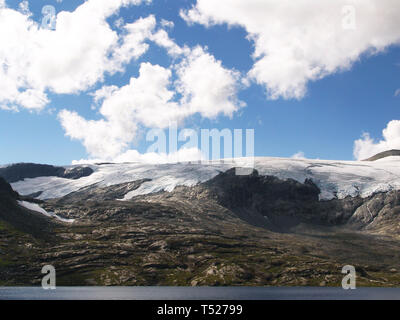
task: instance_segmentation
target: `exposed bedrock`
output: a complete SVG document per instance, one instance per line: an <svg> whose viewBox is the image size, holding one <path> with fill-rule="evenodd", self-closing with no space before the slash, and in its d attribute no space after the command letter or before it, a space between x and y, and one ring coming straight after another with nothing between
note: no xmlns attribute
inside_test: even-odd
<svg viewBox="0 0 400 320"><path fill-rule="evenodd" d="M125 194L138 188L148 180L141 180L107 187L95 185L83 188L62 198L47 201L48 209L68 218L91 217L92 220L101 219L113 219L114 213L123 212L128 216L146 208L162 208L169 207L173 211L179 210L190 216L198 214L210 214L217 212L229 212L252 225L280 232L288 232L295 231L295 227L306 224L316 226L341 227L359 230L363 229L376 231L393 230L397 229L400 208L398 199L399 191L393 191L386 193L379 193L367 198L355 197L325 201L319 201L320 190L311 180L307 180L303 183L290 179L284 180L271 176L260 176L255 169L251 175L245 176L239 176L235 174L235 169L231 169L206 182L193 187L178 187L172 192L161 192L153 194L138 196L127 202L115 201L123 198ZM127 205L136 209L126 209Z"/></svg>
<svg viewBox="0 0 400 320"><path fill-rule="evenodd" d="M389 157L394 156L400 156L400 150L389 150L377 154L372 157L369 158L363 161L374 161Z"/></svg>
<svg viewBox="0 0 400 320"><path fill-rule="evenodd" d="M253 225L263 227L275 231L287 231L300 224L308 224L324 226L338 226L359 229L375 230L384 228L392 230L398 223L391 224L399 219L400 208L398 199L400 192L396 191L376 194L367 198L355 197L348 197L344 199L335 199L327 201L319 201L320 190L310 179L302 183L292 180L281 180L272 176L260 176L256 170L249 176L236 176L234 168L219 175L207 182L192 188L178 188L167 197L185 197L201 199L212 199L221 206L230 210L243 220Z"/></svg>
<svg viewBox="0 0 400 320"><path fill-rule="evenodd" d="M312 181L308 180L303 184L293 180L282 181L274 177L262 177L255 172L250 176L234 176L231 171L220 175L214 180L209 182L211 189L215 191L219 202L225 206L230 208L245 220L258 214L262 215L269 222L271 227L284 230L300 223L334 226L341 226L358 229L374 230L384 232L385 230L393 235L397 234L400 229L400 191L394 191L375 194L367 198L355 197L348 197L344 199L335 199L328 201L319 201L318 196L320 191Z"/></svg>
<svg viewBox="0 0 400 320"><path fill-rule="evenodd" d="M28 210L18 205L17 201L20 197L3 178L0 177L0 223L3 221L26 233L41 237L47 237L51 226L51 221L39 213ZM1 224L0 226L0 232L1 230Z"/></svg>
<svg viewBox="0 0 400 320"><path fill-rule="evenodd" d="M0 169L0 177L4 178L7 182L12 183L23 180L27 178L46 177L52 176L75 180L83 177L90 176L94 171L89 167L74 167L70 168L58 167L50 165L35 164L29 163L20 163L18 164L14 164Z"/></svg>

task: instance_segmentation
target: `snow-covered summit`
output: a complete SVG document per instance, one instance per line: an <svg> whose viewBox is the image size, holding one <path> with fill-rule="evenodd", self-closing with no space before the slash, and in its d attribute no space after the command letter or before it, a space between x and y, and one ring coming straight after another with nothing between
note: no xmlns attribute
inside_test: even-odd
<svg viewBox="0 0 400 320"><path fill-rule="evenodd" d="M89 176L74 180L56 177L40 177L17 182L12 184L13 188L21 194L26 195L42 192L39 198L46 199L62 197L81 188L96 184L100 186L109 186L144 179L151 179L151 181L143 183L140 188L125 195L124 200L130 199L136 196L161 191L173 191L176 186L192 186L210 180L221 172L238 166L234 163L211 162L207 164L193 164L189 163L175 164L162 164L158 165L134 163L122 164L112 164L90 165L94 172ZM373 162L353 161L338 161L280 158L256 158L254 167L258 170L260 175L268 175L275 176L281 179L293 179L303 183L306 179L310 179L321 189L320 200L326 200L360 195L366 197L378 192L384 192L400 188L400 162L398 157L392 157Z"/></svg>

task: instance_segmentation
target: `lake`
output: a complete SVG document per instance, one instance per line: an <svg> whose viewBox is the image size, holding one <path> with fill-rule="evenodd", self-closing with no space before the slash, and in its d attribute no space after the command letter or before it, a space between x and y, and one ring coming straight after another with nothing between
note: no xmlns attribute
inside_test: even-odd
<svg viewBox="0 0 400 320"><path fill-rule="evenodd" d="M341 288L313 287L211 287L59 287L55 290L45 290L39 287L0 287L0 300L304 300L376 300L400 300L400 288L358 288L354 290L345 290Z"/></svg>

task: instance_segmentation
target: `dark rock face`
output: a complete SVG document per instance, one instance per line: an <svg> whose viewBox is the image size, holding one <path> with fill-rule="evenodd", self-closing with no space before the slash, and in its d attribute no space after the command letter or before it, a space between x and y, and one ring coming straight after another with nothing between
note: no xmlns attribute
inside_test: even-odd
<svg viewBox="0 0 400 320"><path fill-rule="evenodd" d="M81 178L84 177L90 176L94 171L89 167L73 167L75 168L67 169L66 169L60 177L62 177L68 179L76 180Z"/></svg>
<svg viewBox="0 0 400 320"><path fill-rule="evenodd" d="M14 200L18 198L18 193L15 192L12 188L9 183L7 183L4 179L0 177L0 199L3 200L7 200L5 199L11 200L9 199L14 199Z"/></svg>
<svg viewBox="0 0 400 320"><path fill-rule="evenodd" d="M382 152L375 155L374 156L364 160L365 161L375 161L386 157L393 156L400 156L400 150L387 150L389 151Z"/></svg>
<svg viewBox="0 0 400 320"><path fill-rule="evenodd" d="M50 176L60 177L70 179L78 179L82 177L89 176L93 173L92 169L88 167L77 167L70 169L66 169L62 167L57 167L49 165L45 165L28 163L22 163L18 164L15 164L4 168L0 168L0 177L4 178L7 182L12 183L23 180L26 178L47 177Z"/></svg>
<svg viewBox="0 0 400 320"><path fill-rule="evenodd" d="M289 179L284 181L272 176L260 176L256 170L250 176L236 176L233 169L219 175L203 185L219 204L235 213L240 218L253 225L266 228L272 231L287 232L300 224L306 224L320 226L325 226L374 231L383 234L400 234L400 191L394 191L376 194L367 198L355 197L348 197L344 199L335 199L328 201L319 201L320 190L312 181L306 180L304 184Z"/></svg>
<svg viewBox="0 0 400 320"><path fill-rule="evenodd" d="M204 191L197 191L198 194L205 193L210 194L209 197L216 200L218 204L230 210L243 220L255 226L262 227L273 231L286 232L302 223L325 226L341 226L346 224L355 211L366 200L359 198L336 199L329 201L319 201L320 190L311 180L307 180L303 183L290 179L282 180L272 176L260 176L256 170L249 176L236 176L234 168L197 187L192 190L202 189Z"/></svg>
<svg viewBox="0 0 400 320"><path fill-rule="evenodd" d="M272 211L274 205L270 202L290 201L295 205L300 206L306 202L313 202L318 201L318 196L320 192L317 186L308 180L303 184L293 180L288 180L284 181L272 176L260 176L255 169L252 174L248 176L239 176L235 175L235 168L219 175L205 184L212 191L216 193L222 205L230 208L241 207L247 207L251 206L262 209L264 212Z"/></svg>
<svg viewBox="0 0 400 320"><path fill-rule="evenodd" d="M238 214L241 218L250 223L255 225L267 227L277 231L283 228L289 227L302 221L312 220L317 220L316 207L319 203L319 196L320 191L317 186L308 180L303 184L293 180L288 180L284 181L272 176L260 176L255 169L250 176L239 176L235 175L235 168L219 175L205 184L204 187L208 188L215 196L219 204L229 209Z"/></svg>
<svg viewBox="0 0 400 320"><path fill-rule="evenodd" d="M49 165L42 165L27 163L28 164L22 163L18 164L15 164L5 168L0 168L0 176L6 180L7 182L12 183L22 180L26 178L34 178L42 176L46 177L49 176L59 176L63 174L65 169L64 168L56 167Z"/></svg>
<svg viewBox="0 0 400 320"><path fill-rule="evenodd" d="M0 177L0 227L2 221L7 223L14 228L29 234L33 234L38 237L46 237L48 234L49 227L52 223L42 215L28 210L18 205L17 200L22 200L17 192L14 191L10 185L4 179Z"/></svg>
<svg viewBox="0 0 400 320"><path fill-rule="evenodd" d="M117 199L121 199L128 193L137 189L144 183L151 180L147 179L143 179L137 181L126 183L114 185L107 187L102 187L97 184L92 185L81 189L75 192L73 192L58 200L58 203L74 203L88 201L97 201L101 202L106 201L112 201Z"/></svg>

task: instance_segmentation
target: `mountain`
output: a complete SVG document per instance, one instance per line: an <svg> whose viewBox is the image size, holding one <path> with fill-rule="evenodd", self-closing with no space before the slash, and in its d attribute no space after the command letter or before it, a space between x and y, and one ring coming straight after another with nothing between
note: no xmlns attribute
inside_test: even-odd
<svg viewBox="0 0 400 320"><path fill-rule="evenodd" d="M400 156L400 150L388 150L390 151L385 151L377 154L363 161L374 161L385 158L393 156Z"/></svg>
<svg viewBox="0 0 400 320"><path fill-rule="evenodd" d="M82 177L88 176L93 173L92 169L85 167L79 167L69 168L57 167L49 165L36 164L28 163L21 163L7 166L0 168L0 176L6 180L11 183L26 179L26 178L47 177L59 177L69 179L78 179Z"/></svg>
<svg viewBox="0 0 400 320"><path fill-rule="evenodd" d="M74 179L59 175L28 176L30 165L16 165L21 171L20 180L14 181L20 174L14 165L3 168L2 174L10 178L11 186L3 180L1 185L6 201L0 203L0 234L8 243L0 242L0 250L6 258L0 258L0 285L35 285L41 282L41 266L52 263L57 269L57 285L262 285L313 286L318 285L341 286L341 270L344 265L354 265L358 273L358 286L400 286L399 234L400 228L400 165L393 159L383 162L362 162L256 158L254 170L248 175L237 175L235 163L189 163L158 165L130 164L102 164L61 168L55 173L87 170L86 174ZM22 226L20 221L9 217L19 217L29 222L30 228L41 231L33 233Z"/></svg>
<svg viewBox="0 0 400 320"><path fill-rule="evenodd" d="M240 160L238 163L226 162L228 163L212 162L199 164L195 163L188 163L156 165L135 163L115 164L101 164L86 166L70 166L60 170L80 171L86 168L92 173L76 179L68 179L55 174L51 177L43 176L21 178L17 181L8 179L14 189L23 195L38 194L37 198L43 200L63 197L82 188L106 187L143 180L148 180L130 192L121 195L120 199L129 200L136 196L144 195L162 191L173 191L176 186L191 186L208 181L216 176L221 172L240 166ZM392 178L400 175L400 166L396 161L384 162L364 162L274 158L255 158L254 167L262 176L273 176L283 180L290 179L303 183L307 179L312 180L321 191L319 195L320 200L342 199L349 196L353 197L360 196L364 198L378 192L385 192L394 189L400 189L400 181ZM3 169L0 175L9 176L9 172L15 170L14 165ZM29 166L25 171L29 171ZM20 167L25 165L16 165Z"/></svg>

